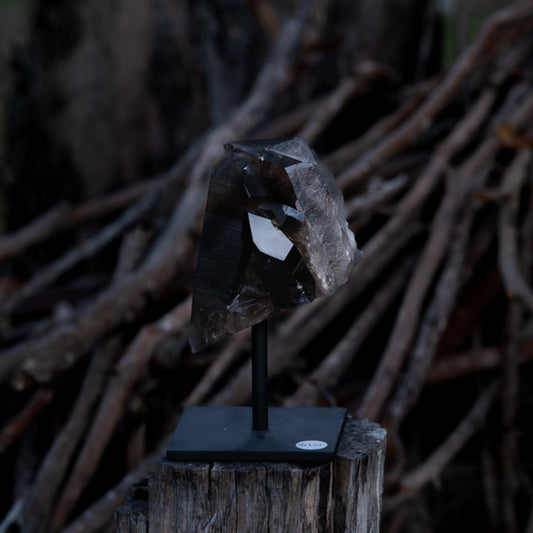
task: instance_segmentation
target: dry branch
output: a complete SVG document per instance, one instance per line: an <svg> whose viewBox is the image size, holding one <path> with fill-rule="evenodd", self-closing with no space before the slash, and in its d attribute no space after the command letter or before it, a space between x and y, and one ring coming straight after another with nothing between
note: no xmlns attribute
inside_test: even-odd
<svg viewBox="0 0 533 533"><path fill-rule="evenodd" d="M432 119L453 96L467 76L474 70L480 61L487 62L499 51L499 46L512 44L514 38L519 39L523 32L527 31L531 23L529 18L533 12L533 6L530 1L523 1L511 6L507 9L499 12L486 22L480 36L462 55L445 78L430 95L415 113L400 127L357 162L343 171L338 178L340 185L345 188L349 185L353 185L364 179L379 164L401 150L417 135L426 128ZM513 37L504 41L500 37L501 32L513 28Z"/></svg>
<svg viewBox="0 0 533 533"><path fill-rule="evenodd" d="M312 340L317 333L334 321L343 310L347 304L363 291L366 285L373 281L394 259L397 253L414 235L418 230L418 225L410 227L403 227L403 233L380 254L375 254L372 261L367 254L363 262L357 269L351 280L331 297L324 300L317 300L293 313L291 317L283 323L270 341L269 366L269 377L274 377L290 366L296 357ZM251 370L251 364L248 360L240 369L233 379L211 399L211 403L223 405L237 404L247 400L251 392L250 374Z"/></svg>
<svg viewBox="0 0 533 533"><path fill-rule="evenodd" d="M150 179L130 186L114 193L77 205L62 204L53 208L49 211L13 233L0 235L0 261L23 253L30 248L53 237L58 233L81 223L106 216L126 207L146 194L155 193L163 191L170 186L176 187L183 178L186 165L180 161L165 172ZM197 154L200 143L196 143L194 148L188 151L185 157L189 165Z"/></svg>
<svg viewBox="0 0 533 533"><path fill-rule="evenodd" d="M177 335L183 331L187 319L190 313L190 301L188 300L163 317L156 324L145 326L137 336L117 364L110 382L101 401L71 474L63 489L61 497L58 501L51 525L53 531L60 529L66 522L70 512L90 480L96 469L107 444L111 438L116 425L127 405L127 399L130 395L133 388L146 373L147 364L155 348L162 340L171 335Z"/></svg>
<svg viewBox="0 0 533 533"><path fill-rule="evenodd" d="M391 114L378 121L363 135L353 140L338 148L332 153L327 155L323 160L333 172L337 173L343 170L349 163L362 157L365 152L370 149L377 143L388 136L391 132L409 118L412 114L421 104L436 84L435 80L428 82L424 82L410 89L404 97L405 100L399 108Z"/></svg>
<svg viewBox="0 0 533 533"><path fill-rule="evenodd" d="M251 333L247 330L243 330L234 335L227 345L209 367L204 374L202 378L193 390L184 401L184 406L197 405L201 403L211 394L214 387L228 369L235 361L235 360L245 348L245 343L249 342Z"/></svg>
<svg viewBox="0 0 533 533"><path fill-rule="evenodd" d="M485 348L481 349L475 349L464 352L446 355L434 362L427 374L425 380L427 384L437 383L472 375L488 370L500 367L504 357L501 348ZM519 348L519 364L525 364L533 359L533 339L525 339L521 341Z"/></svg>
<svg viewBox="0 0 533 533"><path fill-rule="evenodd" d="M469 160L460 167L450 178L445 196L433 220L432 231L413 277L383 358L358 412L359 416L373 419L378 416L392 387L412 342L423 299L446 250L455 216L475 187L480 185L479 181L498 148L496 138L488 137L479 147ZM530 117L533 110L533 97L529 96L515 109L508 111L508 115L498 117L518 129L524 124L524 117Z"/></svg>
<svg viewBox="0 0 533 533"><path fill-rule="evenodd" d="M281 34L270 58L261 71L249 96L228 121L216 129L203 140L201 152L190 175L190 181L171 218L165 231L160 237L142 268L100 296L75 322L41 339L30 341L5 352L0 359L0 382L5 381L17 367L21 366L24 374L37 381L47 381L55 372L69 367L81 357L108 331L122 322L125 316L133 318L141 311L147 298L154 298L170 284L180 270L184 258L192 252L191 232L197 231L199 219L205 200L205 182L211 168L220 155L224 143L244 135L255 125L273 103L276 93L286 80L287 74L297 52L309 8L303 3L294 19L288 22ZM186 156L182 161L181 167L188 167L188 161Z"/></svg>
<svg viewBox="0 0 533 533"><path fill-rule="evenodd" d="M407 259L375 295L362 314L353 324L342 338L314 371L309 375L309 380L305 382L290 396L283 403L288 406L311 406L316 404L319 396L319 391L331 389L336 385L339 379L347 369L353 358L357 355L362 344L369 333L378 323L385 311L398 295L404 285L413 262Z"/></svg>
<svg viewBox="0 0 533 533"><path fill-rule="evenodd" d="M518 209L520 190L531 164L532 154L530 150L522 150L516 156L506 173L500 191L505 199L500 207L499 226L499 263L503 281L509 298L520 298L529 310L533 312L533 292L520 271L518 251L518 237L516 229L516 218L518 214Z"/></svg>
<svg viewBox="0 0 533 533"><path fill-rule="evenodd" d="M492 383L479 397L471 409L460 423L434 453L415 469L404 476L401 482L402 490L409 491L417 491L427 483L437 480L446 465L468 440L478 429L481 423L484 421L497 393L498 383Z"/></svg>
<svg viewBox="0 0 533 533"><path fill-rule="evenodd" d="M387 419L390 425L397 427L409 408L414 404L424 382L425 374L433 359L438 341L446 325L458 291L460 282L460 277L473 216L472 209L468 209L462 216L451 240L449 255L440 278L435 287L435 294L431 303L421 320L420 331L403 376L398 380L397 389L391 400L387 415Z"/></svg>
<svg viewBox="0 0 533 533"><path fill-rule="evenodd" d="M0 433L0 453L2 453L20 436L33 420L50 402L54 395L53 390L48 388L37 390L25 407L21 410L15 418L7 422Z"/></svg>
<svg viewBox="0 0 533 533"><path fill-rule="evenodd" d="M336 88L324 99L320 103L318 110L313 113L297 135L303 138L311 145L316 139L345 105L348 100L356 95L367 90L370 82L377 77L385 75L389 72L386 67L369 62L359 65L354 76L342 80Z"/></svg>
<svg viewBox="0 0 533 533"><path fill-rule="evenodd" d="M164 446L160 446L157 450L149 455L124 476L122 480L110 490L105 493L99 500L94 503L72 522L62 529L62 533L85 533L88 531L99 531L110 523L112 517L117 507L122 503L125 493L133 483L137 482L148 474L154 467L164 450Z"/></svg>
<svg viewBox="0 0 533 533"><path fill-rule="evenodd" d="M80 442L85 434L91 418L92 413L105 386L113 360L117 353L119 346L117 339L113 339L105 344L93 357L78 398L68 419L44 459L34 481L31 488L7 517L1 527L7 529L16 525L27 532L38 531L43 524L48 522L61 484L64 480L65 473Z"/></svg>
<svg viewBox="0 0 533 533"><path fill-rule="evenodd" d="M88 259L105 247L146 214L153 206L156 196L152 194L144 197L138 203L131 207L109 225L105 227L96 235L83 241L78 247L68 251L65 255L39 271L37 275L18 292L15 296L0 307L0 312L6 314L13 312L21 303L55 281L61 276L73 268L80 262Z"/></svg>

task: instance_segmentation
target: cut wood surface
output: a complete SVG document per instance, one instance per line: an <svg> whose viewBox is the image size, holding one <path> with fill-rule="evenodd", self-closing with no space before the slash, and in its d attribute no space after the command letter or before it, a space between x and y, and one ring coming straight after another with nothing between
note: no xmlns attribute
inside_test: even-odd
<svg viewBox="0 0 533 533"><path fill-rule="evenodd" d="M316 463L260 463L248 462L202 463L170 462L164 458L160 459L148 482L148 489L135 498L131 490L124 505L118 509L115 518L117 532L140 533L147 530L152 533L203 532L268 533L295 532L375 533L379 532L386 432L376 424L348 419L343 430L336 457L330 462Z"/></svg>

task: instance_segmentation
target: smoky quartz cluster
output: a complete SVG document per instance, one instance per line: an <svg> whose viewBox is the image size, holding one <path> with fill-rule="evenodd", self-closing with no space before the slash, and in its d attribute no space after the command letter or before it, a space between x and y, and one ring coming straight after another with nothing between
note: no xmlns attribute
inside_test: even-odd
<svg viewBox="0 0 533 533"><path fill-rule="evenodd" d="M345 219L342 195L328 169L319 162L310 147L300 138L236 142L225 145L226 155L213 171L210 179L207 204L200 244L196 276L194 284L190 339L193 350L197 351L226 336L259 322L277 312L307 303L318 297L330 294L347 280L354 265L360 260L361 254Z"/></svg>

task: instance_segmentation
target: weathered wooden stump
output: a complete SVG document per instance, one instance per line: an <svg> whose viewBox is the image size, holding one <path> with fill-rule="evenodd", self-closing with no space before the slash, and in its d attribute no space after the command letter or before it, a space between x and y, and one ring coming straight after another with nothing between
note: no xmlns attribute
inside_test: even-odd
<svg viewBox="0 0 533 533"><path fill-rule="evenodd" d="M162 458L149 479L148 504L142 502L142 495L135 502L135 492L131 490L127 502L116 512L116 524L118 533L217 532L251 533L266 532L344 532L370 533L379 531L382 484L386 432L376 424L347 418L336 457L328 463L263 463L241 462L212 463L172 462Z"/></svg>

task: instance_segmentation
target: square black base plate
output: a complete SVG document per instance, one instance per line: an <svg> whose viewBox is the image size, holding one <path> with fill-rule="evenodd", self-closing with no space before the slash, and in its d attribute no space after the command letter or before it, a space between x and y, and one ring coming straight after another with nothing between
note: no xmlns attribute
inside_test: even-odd
<svg viewBox="0 0 533 533"><path fill-rule="evenodd" d="M340 438L346 415L345 408L327 408L273 407L269 408L269 430L252 430L252 407L188 407L184 411L167 448L166 456L171 461L329 461L334 455Z"/></svg>

